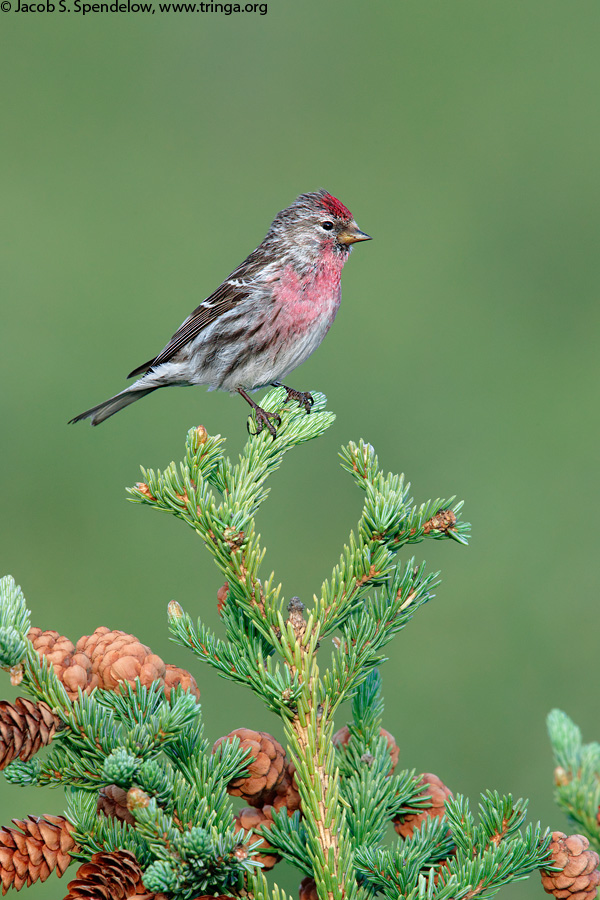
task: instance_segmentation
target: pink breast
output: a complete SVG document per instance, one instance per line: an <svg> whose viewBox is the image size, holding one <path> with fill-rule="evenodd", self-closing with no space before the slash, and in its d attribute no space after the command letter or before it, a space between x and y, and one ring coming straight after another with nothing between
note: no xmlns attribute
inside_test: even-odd
<svg viewBox="0 0 600 900"><path fill-rule="evenodd" d="M274 298L278 308L277 322L278 330L285 334L302 333L312 326L319 325L328 329L332 323L339 307L341 298L340 278L342 265L331 255L320 263L318 267L302 279L290 265L286 268L274 291Z"/></svg>

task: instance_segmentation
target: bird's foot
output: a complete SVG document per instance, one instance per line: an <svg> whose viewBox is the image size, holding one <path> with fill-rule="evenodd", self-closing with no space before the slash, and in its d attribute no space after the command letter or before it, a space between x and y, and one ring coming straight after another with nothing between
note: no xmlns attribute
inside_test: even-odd
<svg viewBox="0 0 600 900"><path fill-rule="evenodd" d="M310 392L302 392L284 385L280 385L286 389L287 395L284 402L287 403L291 400L297 401L300 406L303 406L307 414L310 412L314 403L314 398Z"/></svg>
<svg viewBox="0 0 600 900"><path fill-rule="evenodd" d="M237 391L246 401L252 408L254 412L257 424L257 429L255 433L250 430L250 422L248 421L247 425L248 433L255 436L261 433L266 426L273 439L277 436L277 431L271 420L279 425L281 424L281 417L276 413L271 413L258 406L251 398L243 388L238 388Z"/></svg>
<svg viewBox="0 0 600 900"><path fill-rule="evenodd" d="M253 436L260 434L265 426L274 440L278 432L277 431L271 420L277 424L278 426L281 425L281 417L276 413L271 413L256 405L254 407L254 412L257 424L257 428L255 432L250 431L250 420L247 424L248 432Z"/></svg>

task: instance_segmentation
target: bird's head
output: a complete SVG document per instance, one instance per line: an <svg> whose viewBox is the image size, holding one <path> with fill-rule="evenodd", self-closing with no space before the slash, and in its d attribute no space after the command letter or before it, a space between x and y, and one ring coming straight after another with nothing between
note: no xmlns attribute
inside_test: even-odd
<svg viewBox="0 0 600 900"><path fill-rule="evenodd" d="M354 243L371 239L369 235L360 230L351 213L340 201L324 190L302 194L289 206L278 214L271 225L267 238L278 243L287 250L293 252L303 261L309 263L329 252L338 257L340 262L345 261Z"/></svg>

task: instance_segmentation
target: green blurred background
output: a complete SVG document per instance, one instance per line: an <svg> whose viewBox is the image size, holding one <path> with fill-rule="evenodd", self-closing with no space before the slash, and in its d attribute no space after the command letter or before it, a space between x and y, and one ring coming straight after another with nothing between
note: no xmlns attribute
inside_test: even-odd
<svg viewBox="0 0 600 900"><path fill-rule="evenodd" d="M410 0L374 3L334 0L269 0L268 15L1 14L2 132L1 572L14 574L29 600L35 624L77 637L102 624L131 631L168 661L192 668L202 689L207 732L211 740L241 725L273 730L278 726L249 694L217 679L167 639L166 604L172 597L219 628L215 594L222 581L199 541L183 524L127 502L124 487L138 480L138 464L162 466L181 455L186 429L199 423L226 436L235 455L245 439L246 406L240 398L197 390L159 392L95 429L65 425L73 415L124 387L126 372L159 350L187 315L261 239L273 215L301 192L325 187L345 202L374 242L357 248L344 272L344 301L334 327L319 351L291 379L299 388L324 390L339 418L326 436L287 457L258 525L285 594L308 600L330 571L363 500L337 463L338 446L361 436L374 444L385 469L406 471L418 500L457 493L474 528L471 546L428 542L415 550L444 575L437 597L393 644L383 674L387 697L386 725L399 740L402 765L439 774L452 788L474 798L487 787L529 797L531 818L564 830L567 822L552 803L552 762L545 730L545 714L559 705L581 725L588 740L600 737L595 684L588 680L597 656L597 479L599 34L600 11L596 0ZM14 816L63 810L60 793L23 790L1 783L2 823ZM31 888L30 897L60 900L67 878ZM536 879L505 891L506 897L540 897ZM3 697L15 696L5 677Z"/></svg>

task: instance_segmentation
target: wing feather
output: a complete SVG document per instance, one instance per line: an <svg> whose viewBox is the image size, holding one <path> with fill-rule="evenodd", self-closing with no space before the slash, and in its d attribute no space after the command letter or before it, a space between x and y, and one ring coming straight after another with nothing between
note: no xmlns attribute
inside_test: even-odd
<svg viewBox="0 0 600 900"><path fill-rule="evenodd" d="M256 275L262 268L255 256L258 251L254 251L218 288L195 309L174 334L169 342L157 356L134 369L127 377L133 377L141 375L172 358L184 345L191 341L205 328L221 316L233 309L251 294L253 287L256 283Z"/></svg>

